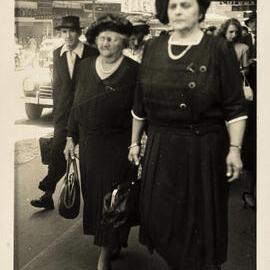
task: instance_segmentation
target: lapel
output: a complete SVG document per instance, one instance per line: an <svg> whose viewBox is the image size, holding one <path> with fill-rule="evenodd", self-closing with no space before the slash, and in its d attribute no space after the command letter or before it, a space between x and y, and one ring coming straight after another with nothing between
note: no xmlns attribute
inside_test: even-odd
<svg viewBox="0 0 270 270"><path fill-rule="evenodd" d="M61 56L59 55L60 68L61 70L60 69L60 74L63 74L64 80L64 81L71 80L70 77L68 67L66 53L65 53Z"/></svg>
<svg viewBox="0 0 270 270"><path fill-rule="evenodd" d="M76 58L74 66L73 74L72 79L75 78L78 68L78 66L81 60L85 58L86 54L85 56L86 52L86 46L84 45L82 56L80 59L76 54Z"/></svg>
<svg viewBox="0 0 270 270"><path fill-rule="evenodd" d="M74 66L72 78L70 78L68 66L66 53L64 53L61 57L59 54L60 70L61 68L60 73L62 73L64 77L64 80L67 81L67 80L72 81L74 78L78 68L78 66L80 62L84 57L85 59L86 53L86 46L84 46L82 57L83 58L80 58L76 55L75 63Z"/></svg>

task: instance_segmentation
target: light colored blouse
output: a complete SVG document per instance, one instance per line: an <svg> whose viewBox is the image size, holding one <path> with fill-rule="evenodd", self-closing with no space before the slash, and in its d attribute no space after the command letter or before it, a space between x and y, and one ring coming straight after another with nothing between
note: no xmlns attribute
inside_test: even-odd
<svg viewBox="0 0 270 270"><path fill-rule="evenodd" d="M248 52L249 48L246 44L240 43L235 43L234 46L235 51L241 68L245 68L248 67Z"/></svg>

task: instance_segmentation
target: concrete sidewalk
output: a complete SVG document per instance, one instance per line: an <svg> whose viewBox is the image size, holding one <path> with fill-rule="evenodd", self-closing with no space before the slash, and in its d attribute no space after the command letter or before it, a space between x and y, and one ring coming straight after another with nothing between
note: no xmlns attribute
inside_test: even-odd
<svg viewBox="0 0 270 270"><path fill-rule="evenodd" d="M95 270L99 252L98 248L93 245L92 237L83 235L82 230L82 220L81 216L74 220L65 220L58 215L57 209L50 211L38 211L29 204L31 198L38 197L40 193L37 189L37 180L46 174L46 167L41 165L39 157L29 162L16 167L15 201L15 270ZM255 245L256 241L255 230L255 220L256 216L255 212L249 209L244 209L241 200L242 187L240 182L231 185L230 212L230 231L228 260L221 270L255 270ZM127 269L132 270L168 270L167 266L159 256L155 255L151 256L145 248L138 243L138 226L132 229L129 240L129 247L123 250L121 254L120 260L114 261L112 265L113 270L123 270ZM58 190L54 196L58 198Z"/></svg>

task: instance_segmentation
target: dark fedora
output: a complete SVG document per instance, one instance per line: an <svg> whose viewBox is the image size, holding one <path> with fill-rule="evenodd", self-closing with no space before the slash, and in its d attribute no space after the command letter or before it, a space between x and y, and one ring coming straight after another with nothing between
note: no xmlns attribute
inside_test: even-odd
<svg viewBox="0 0 270 270"><path fill-rule="evenodd" d="M111 14L106 14L106 15L99 17L92 25L91 24L87 30L85 35L87 40L89 44L94 44L96 38L99 34L100 33L104 31L111 31L119 33L125 35L130 36L132 31L132 25L129 20L122 16L119 16Z"/></svg>
<svg viewBox="0 0 270 270"><path fill-rule="evenodd" d="M247 25L247 27L250 22L254 22L257 18L257 15L255 11L253 11L253 12L249 14L249 17L243 22Z"/></svg>
<svg viewBox="0 0 270 270"><path fill-rule="evenodd" d="M55 27L56 30L61 30L62 28L66 28L78 30L80 30L83 28L80 25L80 18L77 16L64 16L66 17L62 17L62 21L61 24Z"/></svg>

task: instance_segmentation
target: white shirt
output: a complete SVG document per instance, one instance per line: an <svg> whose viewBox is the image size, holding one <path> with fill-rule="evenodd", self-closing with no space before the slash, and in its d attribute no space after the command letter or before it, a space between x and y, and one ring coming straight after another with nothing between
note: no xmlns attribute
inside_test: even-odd
<svg viewBox="0 0 270 270"><path fill-rule="evenodd" d="M72 78L75 64L76 58L76 54L79 58L83 58L82 57L84 46L84 45L80 40L76 47L72 50L69 50L66 45L63 46L61 50L60 55L61 57L66 51L66 56L69 72L70 78Z"/></svg>

